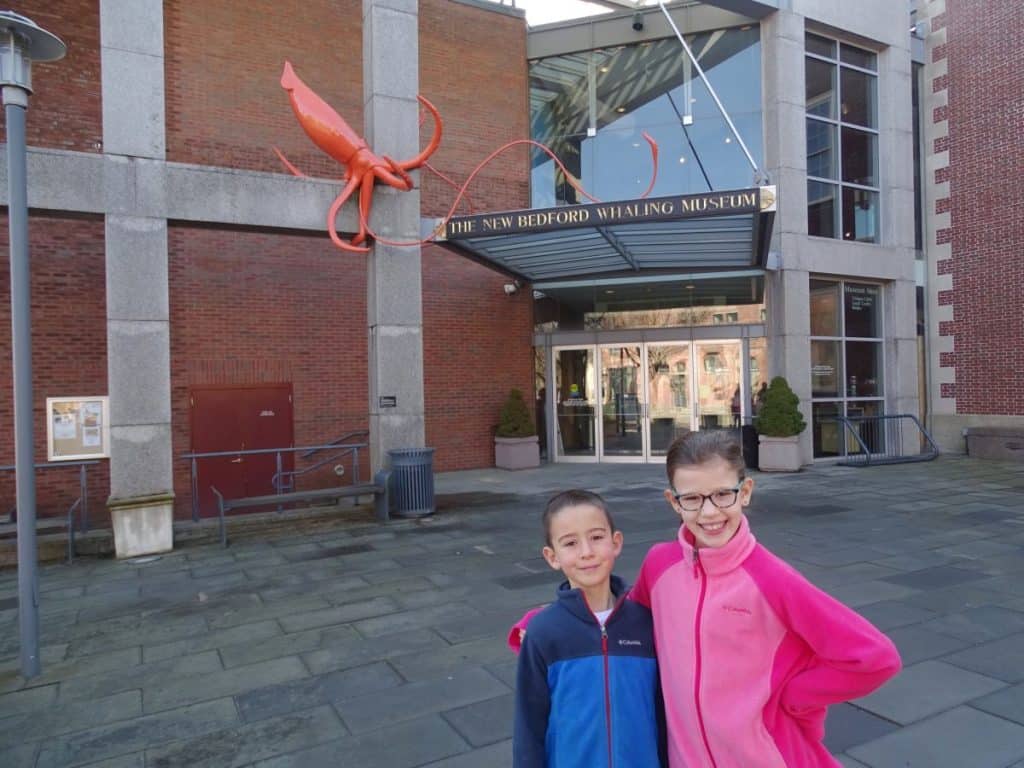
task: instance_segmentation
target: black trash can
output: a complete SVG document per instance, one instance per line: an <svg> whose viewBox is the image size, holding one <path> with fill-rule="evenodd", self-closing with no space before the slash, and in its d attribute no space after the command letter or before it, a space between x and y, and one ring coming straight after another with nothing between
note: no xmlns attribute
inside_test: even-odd
<svg viewBox="0 0 1024 768"><path fill-rule="evenodd" d="M435 513L434 477L432 464L435 448L412 448L388 450L392 469L392 483L391 494L395 515L402 517L422 517Z"/></svg>
<svg viewBox="0 0 1024 768"><path fill-rule="evenodd" d="M742 449L746 468L751 469L757 469L759 465L759 437L755 428L751 424L742 425L741 432Z"/></svg>

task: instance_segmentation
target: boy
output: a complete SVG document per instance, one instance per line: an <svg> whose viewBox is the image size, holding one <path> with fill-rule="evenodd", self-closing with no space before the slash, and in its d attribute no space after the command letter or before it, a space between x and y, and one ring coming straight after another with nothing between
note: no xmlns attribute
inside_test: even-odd
<svg viewBox="0 0 1024 768"><path fill-rule="evenodd" d="M518 662L513 750L515 768L651 768L661 765L660 700L651 615L648 609L625 599L625 584L611 572L624 543L601 496L587 491L572 490L558 494L549 501L542 518L547 543L541 552L551 568L562 571L567 580L558 588L557 601L532 617L528 637L524 637Z"/></svg>

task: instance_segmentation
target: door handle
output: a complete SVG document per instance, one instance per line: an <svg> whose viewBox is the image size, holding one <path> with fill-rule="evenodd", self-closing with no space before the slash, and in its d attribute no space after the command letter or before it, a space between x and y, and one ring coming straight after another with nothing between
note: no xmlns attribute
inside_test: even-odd
<svg viewBox="0 0 1024 768"><path fill-rule="evenodd" d="M239 457L231 461L231 463L241 463L243 462L243 458L241 457Z"/></svg>

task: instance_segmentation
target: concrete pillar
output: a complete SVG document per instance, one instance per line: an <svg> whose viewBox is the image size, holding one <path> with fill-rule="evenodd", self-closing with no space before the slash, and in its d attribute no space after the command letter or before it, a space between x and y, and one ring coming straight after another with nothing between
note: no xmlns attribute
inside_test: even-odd
<svg viewBox="0 0 1024 768"><path fill-rule="evenodd" d="M421 271L421 251L419 247L394 247L375 242L367 258L367 317L369 340L370 453L373 472L385 465L389 448L422 447L425 441ZM418 59L418 6L416 0L363 0L363 76L365 137L377 155L386 154L398 160L412 157L419 152ZM412 173L418 188L404 193L379 186L375 192L371 225L377 233L398 241L419 240L420 201L419 172Z"/></svg>
<svg viewBox="0 0 1024 768"><path fill-rule="evenodd" d="M108 382L111 415L110 506L119 558L169 550L172 545L173 491L171 437L167 219L107 214L105 224ZM106 156L165 160L165 121L163 9L161 0L100 0L103 125L104 152Z"/></svg>
<svg viewBox="0 0 1024 768"><path fill-rule="evenodd" d="M807 210L804 59L804 17L782 9L764 19L761 26L763 82L765 166L772 182L777 185L778 205L771 248L778 256L779 270L768 274L766 289L768 317L769 376L783 375L801 402L801 409L808 424L811 416L809 316L809 271L800 256L800 245L807 235ZM800 437L800 451L803 462L810 463L813 453L811 431L810 425Z"/></svg>

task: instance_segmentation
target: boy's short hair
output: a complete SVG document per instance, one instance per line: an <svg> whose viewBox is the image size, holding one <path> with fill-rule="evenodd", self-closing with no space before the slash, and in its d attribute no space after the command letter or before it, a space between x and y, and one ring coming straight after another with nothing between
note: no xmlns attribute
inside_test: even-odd
<svg viewBox="0 0 1024 768"><path fill-rule="evenodd" d="M593 506L601 510L605 516L610 529L613 534L617 529L612 516L604 499L597 493L580 489L571 489L557 494L548 501L542 516L542 523L546 544L551 547L551 539L550 535L551 523L555 515L564 509L573 506L588 505Z"/></svg>
<svg viewBox="0 0 1024 768"><path fill-rule="evenodd" d="M670 486L676 470L682 467L702 464L717 458L723 459L738 472L740 479L744 477L745 464L740 441L730 430L712 429L713 430L691 431L676 439L669 447L666 457L666 471Z"/></svg>

